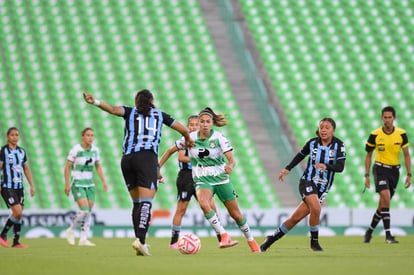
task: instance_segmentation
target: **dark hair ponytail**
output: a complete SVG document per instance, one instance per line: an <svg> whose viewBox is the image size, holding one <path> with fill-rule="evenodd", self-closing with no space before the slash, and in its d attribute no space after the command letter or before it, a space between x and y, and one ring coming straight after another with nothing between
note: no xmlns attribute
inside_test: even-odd
<svg viewBox="0 0 414 275"><path fill-rule="evenodd" d="M138 92L135 98L135 105L137 109L138 113L145 115L143 116L148 116L151 109L151 108L155 108L155 107L152 102L153 100L153 96L151 92L149 90L145 89Z"/></svg>

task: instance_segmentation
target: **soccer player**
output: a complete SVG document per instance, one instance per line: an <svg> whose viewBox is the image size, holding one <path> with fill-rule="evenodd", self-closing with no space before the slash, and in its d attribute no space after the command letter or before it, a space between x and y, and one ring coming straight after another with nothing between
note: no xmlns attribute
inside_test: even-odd
<svg viewBox="0 0 414 275"><path fill-rule="evenodd" d="M12 248L28 248L28 246L20 243L19 241L22 223L22 215L24 207L24 197L23 176L23 172L30 186L30 194L33 198L35 191L30 170L27 161L26 151L22 148L18 146L19 136L19 130L15 127L10 127L7 132L7 144L0 149L0 165L1 177L0 186L1 194L8 208L10 208L12 212L0 234L0 244L4 247L8 247L7 234L10 228L13 227L14 236Z"/></svg>
<svg viewBox="0 0 414 275"><path fill-rule="evenodd" d="M308 162L299 183L299 191L302 201L288 219L282 223L272 235L266 236L265 242L261 244L260 248L262 252L266 251L272 244L281 238L299 222L309 214L310 236L310 246L313 251L324 251L319 243L319 229L321 208L321 204L324 200L333 183L335 173L344 171L346 156L345 147L342 141L334 136L336 125L335 121L331 118L323 118L319 123L318 131L316 132L317 136L308 140L301 150L283 170L279 174L278 179L282 181L285 176L309 154Z"/></svg>
<svg viewBox="0 0 414 275"><path fill-rule="evenodd" d="M67 240L70 245L75 245L75 238L74 231L79 223L82 223L80 235L79 246L94 246L96 245L87 239L89 233L91 213L95 200L95 184L93 181L93 169L94 165L102 183L104 192L108 191L108 187L100 162L100 158L99 149L93 144L94 138L94 132L92 128L85 128L81 134L82 143L76 144L69 152L64 170L65 189L64 190L66 195L69 196L71 190L73 195L73 196L78 205L79 209L70 226L66 231L66 236Z"/></svg>
<svg viewBox="0 0 414 275"><path fill-rule="evenodd" d="M185 214L190 201L193 196L196 198L196 193L192 176L192 166L188 154L188 150L179 150L175 144L165 152L160 159L159 163L160 169L169 158L173 154L178 151L178 158L180 171L179 171L176 182L177 192L177 201L176 210L173 217L172 226L172 234L169 247L173 249L178 249L178 239L180 234L182 218L183 218ZM193 115L188 118L187 122L187 126L190 132L198 131L199 129L198 115ZM211 207L217 214L217 208L212 197L211 203ZM218 241L220 242L220 234L217 234ZM159 178L162 178L161 173Z"/></svg>
<svg viewBox="0 0 414 275"><path fill-rule="evenodd" d="M241 212L237 200L237 196L229 177L236 163L232 153L233 149L228 139L223 134L211 128L212 126L221 127L227 125L227 120L223 114L216 114L211 108L205 107L198 115L200 127L199 131L190 133L190 137L195 140L195 146L188 149L192 168L192 174L195 185L196 193L199 204L206 218L215 231L221 235L221 240L219 243L219 248L224 248L231 247L238 244L238 241L233 241L223 227L216 213L211 207L211 201L214 195L217 195L226 208L230 216L234 219L246 238L249 246L252 252L260 252L260 248L254 239L246 218ZM182 139L176 142L178 149L185 150L184 140Z"/></svg>
<svg viewBox="0 0 414 275"><path fill-rule="evenodd" d="M372 155L374 151L376 152L372 171L374 178L375 190L379 195L379 200L377 209L372 218L371 223L364 236L364 243L370 243L373 231L382 219L385 232L385 242L389 244L399 243L391 233L390 226L391 222L390 213L390 202L396 190L400 174L399 170L400 166L400 153L402 150L404 157L404 161L407 173L405 181L405 188L410 187L412 174L408 138L407 134L405 130L393 125L396 118L396 111L392 106L383 107L381 114L382 116L383 126L376 129L371 132L366 143L365 149L367 153L365 161L365 187L370 188L370 171Z"/></svg>
<svg viewBox="0 0 414 275"><path fill-rule="evenodd" d="M125 122L123 144L123 154L121 162L121 168L126 185L133 203L132 218L136 240L131 244L137 256L151 256L146 242L146 237L150 224L152 202L158 187L158 174L159 170L158 161L158 150L161 137L161 133L163 124L168 126L180 133L184 136L186 145L190 148L193 146L194 142L190 139L188 129L181 123L177 121L168 114L155 107L153 94L148 90L145 89L138 92L135 97L134 107L122 106L114 106L96 99L90 94L84 94L84 99L87 103L95 105L102 110L116 116L122 117Z"/></svg>

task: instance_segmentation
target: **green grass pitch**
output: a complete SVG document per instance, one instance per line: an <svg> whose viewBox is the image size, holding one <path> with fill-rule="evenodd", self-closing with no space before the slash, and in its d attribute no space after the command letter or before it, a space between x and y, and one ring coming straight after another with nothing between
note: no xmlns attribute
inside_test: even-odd
<svg viewBox="0 0 414 275"><path fill-rule="evenodd" d="M309 240L307 236L288 235L275 244L265 253L255 254L250 252L245 239L239 238L240 244L234 248L218 249L216 238L201 238L202 244L200 252L195 255L182 255L177 251L168 248L169 239L149 237L147 241L150 246L151 257L136 256L131 247L132 239L114 239L92 238L97 247L89 247L69 246L64 239L22 239L24 243L31 246L27 249L14 249L0 247L0 272L7 275L22 274L34 275L59 274L81 274L96 275L117 274L121 275L136 274L144 275L153 274L195 274L200 275L207 274L211 275L226 274L232 275L243 274L332 274L336 275L345 274L400 274L412 274L414 267L413 255L414 247L414 235L406 236L398 236L399 244L385 244L383 236L374 235L371 244L363 244L361 236L350 236L320 237L320 242L325 252L312 252L309 247ZM263 238L257 237L258 243L262 242Z"/></svg>

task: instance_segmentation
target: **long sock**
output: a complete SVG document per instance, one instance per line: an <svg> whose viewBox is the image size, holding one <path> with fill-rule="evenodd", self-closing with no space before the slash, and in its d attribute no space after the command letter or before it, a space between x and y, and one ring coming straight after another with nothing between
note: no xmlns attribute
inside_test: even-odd
<svg viewBox="0 0 414 275"><path fill-rule="evenodd" d="M87 239L89 231L90 225L91 212L87 211L82 222L80 237L80 240L83 241Z"/></svg>
<svg viewBox="0 0 414 275"><path fill-rule="evenodd" d="M0 234L0 235L2 238L7 239L7 234L10 228L14 225L17 220L18 222L18 220L11 216L10 216L7 221L1 233Z"/></svg>
<svg viewBox="0 0 414 275"><path fill-rule="evenodd" d="M383 221L383 224L386 235L387 238L391 237L390 224L390 213L389 208L382 208L381 211L381 217Z"/></svg>
<svg viewBox="0 0 414 275"><path fill-rule="evenodd" d="M13 227L14 237L13 241L13 245L15 245L19 243L20 234L21 230L22 220L20 220L22 219L18 220L18 222L15 222Z"/></svg>
<svg viewBox="0 0 414 275"><path fill-rule="evenodd" d="M225 231L218 217L214 211L212 210L207 214L205 216L206 218L212 227L213 227L217 234L221 234L226 232Z"/></svg>
<svg viewBox="0 0 414 275"><path fill-rule="evenodd" d="M83 210L78 211L74 218L73 219L71 224L69 228L71 230L72 230L76 229L77 225L81 223L83 224L84 222L85 217L87 216L89 212L88 210Z"/></svg>
<svg viewBox="0 0 414 275"><path fill-rule="evenodd" d="M271 235L276 238L274 239L277 240L281 238L286 234L287 234L289 230L287 228L285 224L283 222L283 224L279 226L277 230Z"/></svg>
<svg viewBox="0 0 414 275"><path fill-rule="evenodd" d="M317 226L310 226L310 230L311 238L312 241L318 241L319 229L319 225L315 225Z"/></svg>
<svg viewBox="0 0 414 275"><path fill-rule="evenodd" d="M373 215L371 223L367 231L368 233L372 233L378 224L379 222L382 218L381 211L380 213L377 209L374 215Z"/></svg>
<svg viewBox="0 0 414 275"><path fill-rule="evenodd" d="M148 231L149 225L149 224L151 217L152 199L150 198L140 198L137 203L135 200L132 214L134 229L136 238L138 238L141 243L145 245L146 235Z"/></svg>
<svg viewBox="0 0 414 275"><path fill-rule="evenodd" d="M240 229L243 233L246 239L249 240L249 241L254 239L246 218L244 215L243 218L240 222L237 223Z"/></svg>
<svg viewBox="0 0 414 275"><path fill-rule="evenodd" d="M173 225L172 228L172 234L170 244L173 244L177 242L178 240L181 229L181 226L179 226Z"/></svg>

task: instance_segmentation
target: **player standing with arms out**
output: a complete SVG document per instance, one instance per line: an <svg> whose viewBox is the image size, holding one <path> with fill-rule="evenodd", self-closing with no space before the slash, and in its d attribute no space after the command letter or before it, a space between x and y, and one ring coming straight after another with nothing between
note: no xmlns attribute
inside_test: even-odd
<svg viewBox="0 0 414 275"><path fill-rule="evenodd" d="M308 140L302 149L280 173L278 177L282 182L285 176L309 154L307 166L300 180L299 187L299 191L302 201L295 210L293 214L271 235L267 236L264 242L260 247L262 252L266 251L272 244L281 238L299 222L309 214L310 236L311 234L310 246L313 251L324 251L319 244L319 232L321 205L330 189L333 183L335 173L344 171L346 156L345 147L342 141L334 136L336 125L335 121L331 118L323 118L319 123L319 127L317 131L317 137Z"/></svg>
<svg viewBox="0 0 414 275"><path fill-rule="evenodd" d="M89 241L87 238L90 226L91 211L94 205L95 199L95 184L93 181L93 169L94 165L103 185L103 190L106 192L108 188L100 162L100 158L99 149L93 144L94 138L94 132L92 128L86 128L82 131L81 136L82 142L74 146L69 152L64 170L65 189L65 193L68 197L71 190L73 195L73 196L79 207L79 211L74 218L70 226L66 231L66 236L67 240L70 245L75 245L75 238L74 231L78 224L82 223L79 244L79 246L95 246L95 244Z"/></svg>
<svg viewBox="0 0 414 275"><path fill-rule="evenodd" d="M241 212L237 200L237 196L229 177L236 163L232 154L233 149L227 138L219 132L212 129L212 126L221 127L227 125L227 121L224 115L220 114L215 114L211 108L208 107L199 112L199 116L200 131L190 133L190 138L196 141L194 147L189 148L189 155L192 167L192 173L195 184L197 198L200 206L206 218L215 231L221 235L221 240L219 243L219 248L224 248L233 246L238 244L238 241L233 241L223 227L216 213L211 207L211 201L214 195L217 195L226 208L230 216L234 219L246 238L249 246L252 252L260 252L260 248L254 239L246 218ZM184 150L183 138L176 142L178 148Z"/></svg>
<svg viewBox="0 0 414 275"><path fill-rule="evenodd" d="M0 151L0 169L2 173L0 185L1 194L8 208L11 208L12 212L0 234L0 244L4 247L8 247L7 234L10 228L13 227L14 236L12 248L28 248L28 246L20 243L19 241L22 223L22 214L24 207L23 172L30 186L30 194L33 198L35 192L31 174L27 161L26 151L22 148L18 146L19 136L19 130L13 126L7 130L7 144L2 147Z"/></svg>
<svg viewBox="0 0 414 275"><path fill-rule="evenodd" d="M121 168L126 185L133 203L132 218L136 239L132 244L133 249L135 250L137 255L147 256L151 255L145 242L151 216L151 212L152 202L158 187L158 174L159 170L158 161L158 150L161 137L162 126L166 125L180 133L184 136L186 145L191 148L194 142L190 139L188 130L184 125L177 121L168 114L155 107L153 94L149 90L143 89L136 94L134 107L122 106L114 106L96 99L90 94L84 94L84 99L87 103L96 105L100 109L109 113L123 118L125 122L124 130L123 149L123 156L121 162Z"/></svg>
<svg viewBox="0 0 414 275"><path fill-rule="evenodd" d="M410 187L412 174L408 138L406 131L404 129L394 126L394 122L396 118L396 111L392 106L383 107L381 114L382 116L383 126L376 129L371 132L366 143L365 149L367 153L365 161L365 187L370 188L370 171L372 155L374 151L376 152L374 162L372 169L375 185L375 190L379 195L379 200L377 209L373 217L370 225L364 236L364 242L368 244L371 240L373 232L381 219L382 219L386 237L385 242L390 244L399 242L391 235L390 224L390 202L395 192L399 179L400 174L399 170L400 166L400 153L402 149L404 157L404 161L407 173L405 181L405 188Z"/></svg>
<svg viewBox="0 0 414 275"><path fill-rule="evenodd" d="M173 249L178 249L178 241L181 229L181 223L190 201L193 196L196 198L196 193L192 176L192 166L188 154L188 150L179 150L175 144L165 152L160 159L159 163L160 169L169 158L173 154L178 151L178 158L180 171L179 171L176 182L177 192L177 202L175 214L174 213L172 224L172 234L169 247ZM188 118L187 122L187 126L190 132L199 131L199 123L197 114ZM217 208L212 197L211 203L211 207L217 214ZM220 234L217 234L218 241L220 242ZM161 173L159 178L162 178Z"/></svg>

